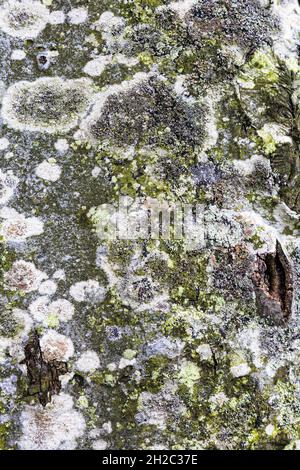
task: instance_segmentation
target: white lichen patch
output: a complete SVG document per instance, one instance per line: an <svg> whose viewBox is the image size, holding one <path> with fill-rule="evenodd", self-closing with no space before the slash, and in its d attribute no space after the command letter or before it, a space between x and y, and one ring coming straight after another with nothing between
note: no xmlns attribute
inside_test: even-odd
<svg viewBox="0 0 300 470"><path fill-rule="evenodd" d="M184 347L185 343L179 339L172 340L166 337L159 337L149 344L146 349L146 353L149 357L162 355L170 358L174 358L180 355Z"/></svg>
<svg viewBox="0 0 300 470"><path fill-rule="evenodd" d="M274 38L274 48L277 54L282 58L287 59L291 57L297 58L297 45L299 41L300 25L300 8L298 0L280 0L282 1L271 2L275 13L279 17L281 24L280 35Z"/></svg>
<svg viewBox="0 0 300 470"><path fill-rule="evenodd" d="M107 11L102 13L98 21L94 23L95 30L101 31L104 41L105 39L107 49L112 52L115 52L123 49L126 42L124 38L125 21L123 17L115 16L112 11Z"/></svg>
<svg viewBox="0 0 300 470"><path fill-rule="evenodd" d="M0 169L0 205L6 204L12 197L14 193L14 191L18 183L18 178L14 176L11 172L3 173Z"/></svg>
<svg viewBox="0 0 300 470"><path fill-rule="evenodd" d="M7 91L3 99L2 112L2 116L5 123L13 129L52 133L58 132L62 133L68 131L77 125L79 117L83 115L86 109L92 94L92 86L90 80L85 78L66 80L56 77L43 77L31 82L27 81L20 81L10 86Z"/></svg>
<svg viewBox="0 0 300 470"><path fill-rule="evenodd" d="M118 269L118 265L112 265L106 256L104 247L99 247L97 254L97 264L105 273L109 282L110 286L115 288L123 302L138 312L159 310L166 311L169 309L169 290L167 286L163 285L157 280L152 278L150 274L141 275L135 273L144 267L147 269L146 264L153 259L158 259L167 265L168 257L164 252L154 251L143 259L140 249L134 253L130 261L125 274L123 277L118 276L115 271ZM92 220L97 225L98 218L103 212L96 212ZM130 222L127 217L127 228ZM130 228L128 233L131 233Z"/></svg>
<svg viewBox="0 0 300 470"><path fill-rule="evenodd" d="M169 4L168 7L177 12L178 15L183 19L188 11L195 5L197 4L198 0L177 0L179 1L174 1Z"/></svg>
<svg viewBox="0 0 300 470"><path fill-rule="evenodd" d="M99 440L94 441L92 445L93 450L103 450L107 449L108 445L108 444L105 440L101 439L97 439Z"/></svg>
<svg viewBox="0 0 300 470"><path fill-rule="evenodd" d="M50 316L54 316L58 318L60 321L65 322L71 320L74 314L74 307L71 302L65 299L57 299L49 304L48 311Z"/></svg>
<svg viewBox="0 0 300 470"><path fill-rule="evenodd" d="M61 154L65 154L69 149L69 144L67 140L65 139L59 139L55 142L54 146L58 153Z"/></svg>
<svg viewBox="0 0 300 470"><path fill-rule="evenodd" d="M5 150L9 147L10 143L8 139L6 137L2 137L1 139L0 137L0 151L4 151Z"/></svg>
<svg viewBox="0 0 300 470"><path fill-rule="evenodd" d="M76 25L86 22L88 18L88 11L87 9L83 7L78 7L80 8L75 8L69 11L67 16L68 18L69 23Z"/></svg>
<svg viewBox="0 0 300 470"><path fill-rule="evenodd" d="M118 368L121 370L125 368L130 366L134 366L136 363L136 359L129 359L122 357L120 360Z"/></svg>
<svg viewBox="0 0 300 470"><path fill-rule="evenodd" d="M16 49L12 51L11 58L14 61L20 61L25 59L26 58L26 54L24 50L20 49Z"/></svg>
<svg viewBox="0 0 300 470"><path fill-rule="evenodd" d="M54 25L63 24L65 21L65 15L63 11L58 10L56 11L51 12L48 19L49 23Z"/></svg>
<svg viewBox="0 0 300 470"><path fill-rule="evenodd" d="M212 359L213 357L213 353L211 348L209 344L205 343L204 344L200 344L197 348L196 351L199 355L201 361L208 361Z"/></svg>
<svg viewBox="0 0 300 470"><path fill-rule="evenodd" d="M253 155L252 157L246 160L235 160L233 161L234 167L241 175L246 176L253 174L258 165L263 166L267 169L270 169L270 161L266 158L261 155Z"/></svg>
<svg viewBox="0 0 300 470"><path fill-rule="evenodd" d="M38 166L35 171L36 175L40 178L44 180L52 182L56 182L60 178L61 174L61 167L54 162L50 161L45 161L38 165Z"/></svg>
<svg viewBox="0 0 300 470"><path fill-rule="evenodd" d="M157 402L158 400L156 396L150 393L146 392L142 392L140 396L140 407L141 411L136 415L136 419L138 423L156 426L160 429L164 429L166 425L167 416L168 416L166 411L162 406L160 407L157 406Z"/></svg>
<svg viewBox="0 0 300 470"><path fill-rule="evenodd" d="M88 350L90 351L85 351L76 362L75 364L75 368L82 372L86 373L93 372L100 367L100 361L98 356L96 352L92 351Z"/></svg>
<svg viewBox="0 0 300 470"><path fill-rule="evenodd" d="M98 281L94 280L86 280L88 281L83 281L75 283L70 289L70 294L72 298L78 302L98 303L104 301L106 294L106 289L100 285Z"/></svg>
<svg viewBox="0 0 300 470"><path fill-rule="evenodd" d="M143 392L140 394L138 406L138 412L135 417L137 424L142 425L151 425L155 426L159 429L165 429L170 410L172 408L172 414L179 418L185 411L185 407L176 394L178 386L172 383L167 383L159 393L155 394L148 392Z"/></svg>
<svg viewBox="0 0 300 470"><path fill-rule="evenodd" d="M256 368L259 369L263 367L264 363L264 357L266 356L266 352L263 347L261 343L262 329L253 321L250 325L242 329L232 341L232 348L239 348L246 352L250 353L251 360Z"/></svg>
<svg viewBox="0 0 300 470"><path fill-rule="evenodd" d="M211 396L209 400L210 404L210 407L212 411L216 410L216 409L221 407L228 402L229 399L224 392L220 392Z"/></svg>
<svg viewBox="0 0 300 470"><path fill-rule="evenodd" d="M5 93L6 87L6 86L3 80L0 80L0 105L2 102L2 100Z"/></svg>
<svg viewBox="0 0 300 470"><path fill-rule="evenodd" d="M56 292L57 288L57 284L52 280L47 280L43 282L42 282L38 290L41 295L52 295Z"/></svg>
<svg viewBox="0 0 300 470"><path fill-rule="evenodd" d="M244 226L244 234L250 238L255 235L259 238L260 246L256 248L255 252L259 253L274 252L276 248L276 240L278 239L279 235L275 227L273 227L270 223L257 213L253 211L241 211L239 215L239 220Z"/></svg>
<svg viewBox="0 0 300 470"><path fill-rule="evenodd" d="M77 444L76 440L82 436L85 430L85 422L81 413L73 409L73 400L71 396L61 393L60 395L54 396L52 401L44 409L41 405L35 406L27 406L21 415L22 432L22 436L19 442L20 449L25 450L58 450L56 449L70 450L75 449Z"/></svg>
<svg viewBox="0 0 300 470"><path fill-rule="evenodd" d="M88 62L83 69L84 73L92 77L100 76L104 71L106 67L110 64L120 64L125 66L130 67L137 65L140 60L134 57L128 57L122 54L113 54L115 55L99 56Z"/></svg>
<svg viewBox="0 0 300 470"><path fill-rule="evenodd" d="M26 0L9 0L1 5L0 16L0 29L11 36L22 39L35 39L45 27L48 21L49 15L49 11L40 1Z"/></svg>
<svg viewBox="0 0 300 470"><path fill-rule="evenodd" d="M268 424L265 428L265 432L267 436L272 436L275 430L276 430L274 425L272 424Z"/></svg>
<svg viewBox="0 0 300 470"><path fill-rule="evenodd" d="M57 326L61 322L66 322L72 319L74 312L74 307L71 302L65 299L58 299L51 302L48 295L43 295L31 303L29 307L29 311L35 320L42 323L47 326Z"/></svg>
<svg viewBox="0 0 300 470"><path fill-rule="evenodd" d="M92 77L100 76L103 72L110 61L108 56L101 56L90 61L85 65L83 70L85 74L86 74Z"/></svg>
<svg viewBox="0 0 300 470"><path fill-rule="evenodd" d="M41 322L45 319L47 314L49 301L49 297L47 295L39 297L29 305L29 311L33 318L37 321Z"/></svg>
<svg viewBox="0 0 300 470"><path fill-rule="evenodd" d="M112 60L112 63L115 63L127 66L128 67L132 67L138 64L140 59L133 56L128 56L121 53L118 53L111 56Z"/></svg>
<svg viewBox="0 0 300 470"><path fill-rule="evenodd" d="M9 271L4 274L5 285L7 289L24 292L26 293L34 291L38 289L42 281L47 278L47 275L41 271L37 269L33 263L22 260L17 260L19 261L15 261Z"/></svg>
<svg viewBox="0 0 300 470"><path fill-rule="evenodd" d="M230 371L233 376L233 377L237 378L242 377L247 375L251 372L251 368L249 367L247 363L241 363L236 365L235 365L230 368Z"/></svg>
<svg viewBox="0 0 300 470"><path fill-rule="evenodd" d="M62 269L58 269L60 270L56 270L53 275L53 278L59 281L64 281L66 278L65 271Z"/></svg>
<svg viewBox="0 0 300 470"><path fill-rule="evenodd" d="M210 210L206 211L204 215L205 229L205 238L207 246L224 246L231 247L237 244L242 240L243 236L242 229L239 223L235 220L234 215L231 211L224 210L220 210L215 207L211 207Z"/></svg>
<svg viewBox="0 0 300 470"><path fill-rule="evenodd" d="M189 102L195 102L195 99L188 93L186 77L182 75L178 75L174 84L174 92L180 97L185 100Z"/></svg>
<svg viewBox="0 0 300 470"><path fill-rule="evenodd" d="M93 178L97 178L101 173L101 168L97 166L95 166L92 171L91 173Z"/></svg>
<svg viewBox="0 0 300 470"><path fill-rule="evenodd" d="M43 233L43 222L35 217L26 218L24 215L20 214L14 210L2 209L0 212L0 217L4 219L0 226L0 233L7 241L14 242L21 242L25 240L30 237L39 235Z"/></svg>
<svg viewBox="0 0 300 470"><path fill-rule="evenodd" d="M74 352L74 347L71 339L64 335L58 333L54 330L49 330L41 337L40 344L44 359L48 362L55 361L67 361L73 356Z"/></svg>

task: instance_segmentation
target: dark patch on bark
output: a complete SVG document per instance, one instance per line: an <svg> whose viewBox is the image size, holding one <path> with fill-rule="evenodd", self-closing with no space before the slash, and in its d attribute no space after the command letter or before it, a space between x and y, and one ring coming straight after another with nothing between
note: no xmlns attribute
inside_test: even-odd
<svg viewBox="0 0 300 470"><path fill-rule="evenodd" d="M27 369L28 387L28 396L37 396L40 403L44 406L51 401L52 396L59 393L61 389L61 383L58 377L68 372L67 365L65 362L56 361L46 362L43 357L42 351L40 346L39 335L35 330L29 339L25 347L25 359L20 363L26 365Z"/></svg>
<svg viewBox="0 0 300 470"><path fill-rule="evenodd" d="M256 289L256 299L259 312L262 316L269 318L273 322L277 324L282 324L287 322L291 314L293 297L293 278L291 265L282 248L278 240L276 243L276 249L274 253L269 253L258 256L256 269L253 278Z"/></svg>

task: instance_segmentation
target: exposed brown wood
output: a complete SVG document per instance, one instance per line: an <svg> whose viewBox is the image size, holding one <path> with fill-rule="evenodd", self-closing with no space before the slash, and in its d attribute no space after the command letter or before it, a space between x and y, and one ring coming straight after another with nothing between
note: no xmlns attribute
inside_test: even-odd
<svg viewBox="0 0 300 470"><path fill-rule="evenodd" d="M257 267L253 277L254 282L256 286L256 297L259 310L262 315L273 319L276 323L285 322L289 319L292 311L293 291L293 277L290 263L283 250L278 240L276 243L276 249L274 253L267 253L263 255L259 255L257 259Z"/></svg>
<svg viewBox="0 0 300 470"><path fill-rule="evenodd" d="M46 362L43 358L43 356L37 331L34 331L25 347L25 358L22 362L22 364L26 364L27 369L28 387L28 396L37 396L40 403L44 406L51 401L52 394L58 394L61 389L61 383L58 376L65 374L68 371L66 363L57 361Z"/></svg>

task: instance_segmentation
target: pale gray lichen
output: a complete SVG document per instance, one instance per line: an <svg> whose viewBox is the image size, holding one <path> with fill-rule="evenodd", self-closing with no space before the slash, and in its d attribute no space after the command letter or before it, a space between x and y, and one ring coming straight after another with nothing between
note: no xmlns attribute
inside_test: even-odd
<svg viewBox="0 0 300 470"><path fill-rule="evenodd" d="M90 280L86 281L81 281L74 284L70 289L70 294L73 299L78 302L85 302L94 303L101 302L105 299L106 292L105 288L99 284L99 282L95 280Z"/></svg>
<svg viewBox="0 0 300 470"><path fill-rule="evenodd" d="M96 352L94 351L86 351L81 354L75 365L76 369L84 373L93 372L100 367L100 361L98 356Z"/></svg>
<svg viewBox="0 0 300 470"><path fill-rule="evenodd" d="M6 272L4 277L7 288L13 290L17 290L23 292L27 292L36 291L43 280L47 278L47 275L43 272L37 269L32 262L27 262L23 260L19 260L14 262L10 270Z"/></svg>
<svg viewBox="0 0 300 470"><path fill-rule="evenodd" d="M300 286L299 201L299 6L296 0L265 1L181 0L80 1L60 2L26 0L3 0L0 15L0 94L1 100L0 239L0 449L173 449L275 449L296 449L300 448L299 419L300 364L299 323ZM183 238L173 237L174 204L190 207ZM170 230L160 231L158 222L148 231L149 211L157 202L162 220L170 220ZM120 222L119 232L104 233L105 224ZM127 217L117 212L119 198L125 198Z"/></svg>
<svg viewBox="0 0 300 470"><path fill-rule="evenodd" d="M64 335L58 333L54 330L49 329L41 338L40 344L44 359L48 362L53 361L61 361L66 362L74 353L74 349L72 341Z"/></svg>
<svg viewBox="0 0 300 470"><path fill-rule="evenodd" d="M87 108L92 93L91 82L87 79L64 80L56 77L51 78L43 77L32 82L26 81L20 81L9 87L3 99L2 106L2 116L5 122L13 129L52 133L58 132L62 133L66 132L75 127L78 123L79 117L83 115Z"/></svg>
<svg viewBox="0 0 300 470"><path fill-rule="evenodd" d="M74 312L74 307L68 300L64 299L58 299L51 302L49 295L43 295L32 302L29 306L29 310L33 318L38 322L40 322L49 327L54 326L58 326L60 322L67 322L73 318ZM38 293L42 293L40 288ZM49 288L46 292L49 294Z"/></svg>
<svg viewBox="0 0 300 470"><path fill-rule="evenodd" d="M12 209L4 208L0 211L0 216L3 220L0 226L0 234L9 242L21 242L25 240L30 237L39 235L43 233L43 222L35 217L26 218L23 214L20 214L16 211Z"/></svg>
<svg viewBox="0 0 300 470"><path fill-rule="evenodd" d="M31 406L27 406L23 412L21 417L23 434L19 444L20 449L25 450L54 450L58 449L65 450L71 450L76 448L76 440L83 435L85 428L85 423L83 417L80 412L76 411L73 407L73 400L71 396L62 393L54 398L52 403L45 408Z"/></svg>
<svg viewBox="0 0 300 470"><path fill-rule="evenodd" d="M0 20L0 28L6 33L14 37L22 39L32 39L38 36L38 35L45 27L48 21L49 11L45 5L39 1L29 0L9 0L1 5Z"/></svg>

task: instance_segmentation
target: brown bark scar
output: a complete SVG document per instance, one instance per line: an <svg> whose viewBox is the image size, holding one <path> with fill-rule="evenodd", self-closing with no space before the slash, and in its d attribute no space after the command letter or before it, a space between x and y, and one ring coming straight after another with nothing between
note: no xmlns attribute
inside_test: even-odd
<svg viewBox="0 0 300 470"><path fill-rule="evenodd" d="M47 362L44 360L37 331L34 332L29 339L25 347L25 359L20 363L26 365L27 369L28 389L28 396L37 396L40 403L44 406L51 401L52 396L59 393L61 389L61 383L58 377L68 372L67 363L54 360L55 361Z"/></svg>
<svg viewBox="0 0 300 470"><path fill-rule="evenodd" d="M253 280L256 288L256 299L259 312L264 316L271 318L277 323L282 323L287 322L292 312L293 294L293 274L291 264L277 239L275 253L268 253L257 256L257 260L256 269L253 276Z"/></svg>

